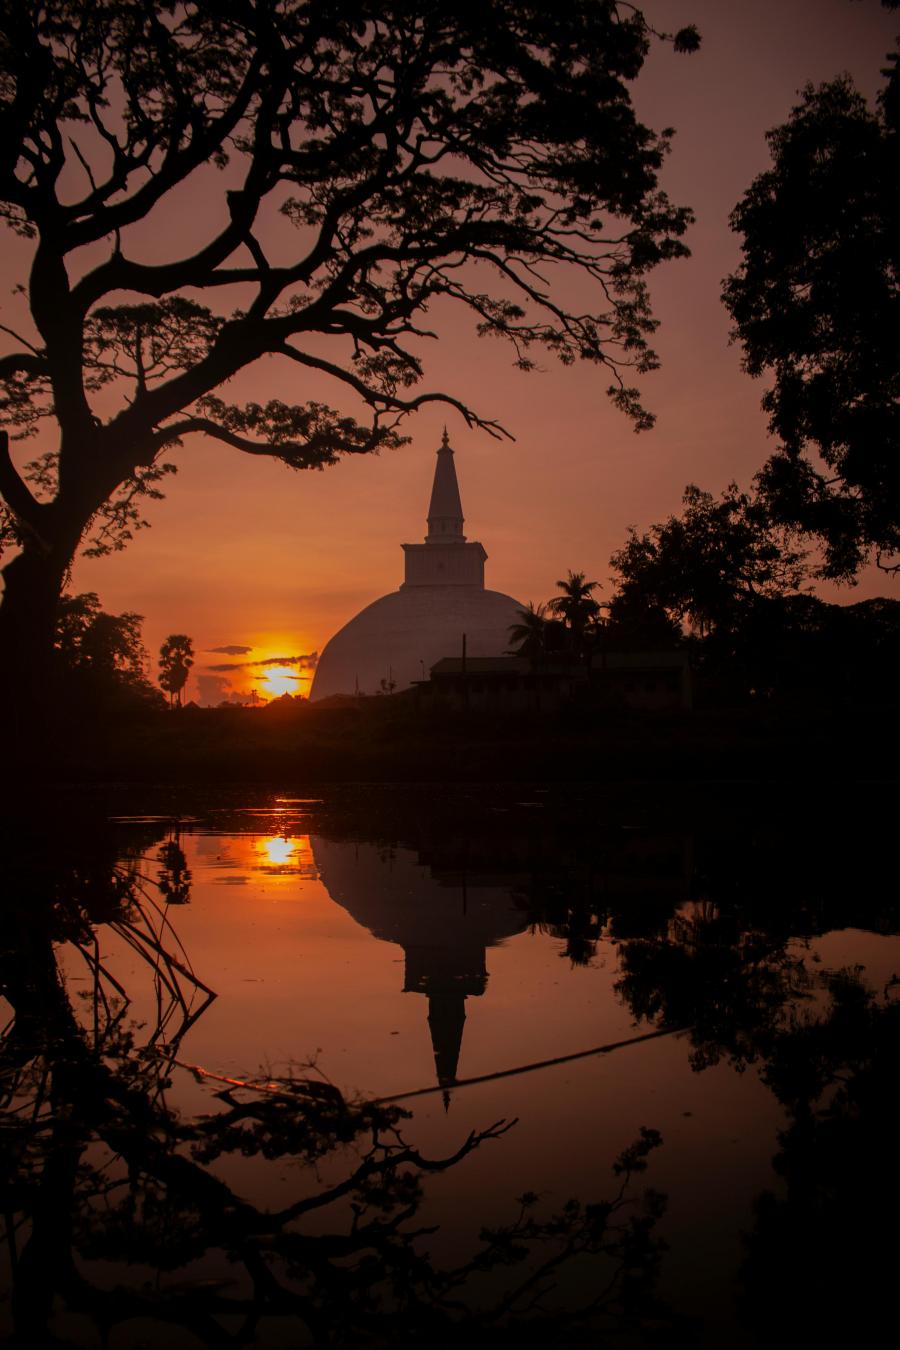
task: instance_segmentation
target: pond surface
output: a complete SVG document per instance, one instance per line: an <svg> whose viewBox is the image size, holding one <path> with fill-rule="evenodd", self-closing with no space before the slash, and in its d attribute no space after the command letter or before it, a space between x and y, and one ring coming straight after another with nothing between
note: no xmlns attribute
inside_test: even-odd
<svg viewBox="0 0 900 1350"><path fill-rule="evenodd" d="M723 787L693 801L621 800L538 790L401 793L370 788L315 797L273 792L181 803L143 813L132 800L71 804L63 821L22 823L6 850L10 920L3 958L4 1224L2 1331L24 1345L399 1345L488 1344L748 1346L873 1327L893 1285L878 1222L895 1199L900 925L889 833L870 807L844 811L838 833L812 811L796 815Z"/></svg>

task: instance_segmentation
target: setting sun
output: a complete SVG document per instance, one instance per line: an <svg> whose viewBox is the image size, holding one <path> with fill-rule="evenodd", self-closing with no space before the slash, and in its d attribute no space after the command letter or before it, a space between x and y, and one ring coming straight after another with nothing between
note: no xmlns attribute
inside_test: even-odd
<svg viewBox="0 0 900 1350"><path fill-rule="evenodd" d="M274 666L266 670L265 676L258 686L259 693L268 698L276 698L286 694L295 694L299 692L300 676L288 666Z"/></svg>

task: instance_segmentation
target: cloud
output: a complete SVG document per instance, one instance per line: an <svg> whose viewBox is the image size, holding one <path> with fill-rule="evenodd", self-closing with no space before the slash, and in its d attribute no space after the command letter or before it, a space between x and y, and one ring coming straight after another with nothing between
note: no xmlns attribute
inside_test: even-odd
<svg viewBox="0 0 900 1350"><path fill-rule="evenodd" d="M220 654L234 656L248 654L252 649L252 647L234 644L226 645L206 650L214 654Z"/></svg>
<svg viewBox="0 0 900 1350"><path fill-rule="evenodd" d="M302 669L314 669L317 663L318 653L314 651L313 653L285 656L278 656L247 664L262 666L296 666Z"/></svg>
<svg viewBox="0 0 900 1350"><path fill-rule="evenodd" d="M294 666L301 670L312 670L316 668L319 653L315 652L311 653L272 657L255 661L223 663L206 666L207 670L217 672L244 670L256 670L268 667L285 666Z"/></svg>
<svg viewBox="0 0 900 1350"><path fill-rule="evenodd" d="M228 698L233 692L229 682L221 676L199 674L196 679L199 690L199 702L204 706L214 706Z"/></svg>
<svg viewBox="0 0 900 1350"><path fill-rule="evenodd" d="M233 704L243 706L254 701L253 697L234 690L229 681L219 675L207 675L201 674L196 677L199 690L199 703L205 707L215 707L223 703Z"/></svg>

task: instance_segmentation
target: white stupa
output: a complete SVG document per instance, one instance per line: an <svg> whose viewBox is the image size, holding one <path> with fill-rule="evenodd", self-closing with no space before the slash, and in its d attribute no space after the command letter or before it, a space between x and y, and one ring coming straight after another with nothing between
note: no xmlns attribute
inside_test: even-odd
<svg viewBox="0 0 900 1350"><path fill-rule="evenodd" d="M329 639L321 654L310 695L314 701L338 694L375 694L392 684L398 692L427 676L431 666L444 657L460 655L465 634L467 657L491 657L503 655L509 647L509 627L518 622L519 600L484 587L485 550L480 542L468 541L463 533L464 522L453 452L445 429L437 459L424 543L402 545L405 556L405 580L399 589L371 603Z"/></svg>

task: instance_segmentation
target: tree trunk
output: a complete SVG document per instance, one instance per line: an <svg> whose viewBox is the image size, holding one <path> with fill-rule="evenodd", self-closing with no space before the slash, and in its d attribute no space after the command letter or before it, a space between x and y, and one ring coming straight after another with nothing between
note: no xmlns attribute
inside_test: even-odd
<svg viewBox="0 0 900 1350"><path fill-rule="evenodd" d="M49 932L40 913L18 924L14 941L10 942L5 987L16 1017L12 1034L14 1062L23 1066L52 1047L51 1059L43 1061L50 1072L49 1104L52 1123L41 1174L31 1194L30 1223L24 1225L25 1239L13 1276L11 1298L14 1324L22 1345L39 1345L53 1342L48 1329L55 1295L78 1279L73 1257L73 1219L79 1167L84 1149L84 1130L73 1107L84 1090L79 1055L83 1040L63 987Z"/></svg>
<svg viewBox="0 0 900 1350"><path fill-rule="evenodd" d="M4 748L38 770L43 764L55 709L55 694L53 678L53 650L58 604L68 564L52 554L48 556L26 548L3 569L4 591L0 608L0 709L4 730Z"/></svg>

